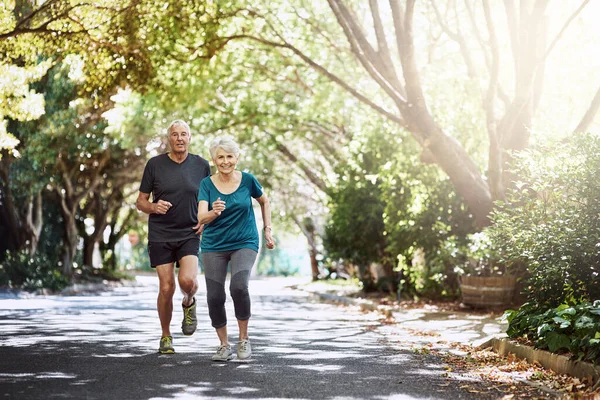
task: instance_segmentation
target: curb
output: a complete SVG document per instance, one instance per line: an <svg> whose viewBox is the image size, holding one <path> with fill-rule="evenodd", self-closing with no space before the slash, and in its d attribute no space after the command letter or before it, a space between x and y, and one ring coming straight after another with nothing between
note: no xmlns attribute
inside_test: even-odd
<svg viewBox="0 0 600 400"><path fill-rule="evenodd" d="M510 353L514 354L517 358L526 360L530 363L537 362L543 367L559 374L566 374L581 379L588 378L592 380L594 391L600 386L600 366L596 366L591 363L583 361L575 361L566 356L552 353L548 351L536 349L532 347L523 345L507 339L493 338L479 348L490 347L500 355L505 356Z"/></svg>

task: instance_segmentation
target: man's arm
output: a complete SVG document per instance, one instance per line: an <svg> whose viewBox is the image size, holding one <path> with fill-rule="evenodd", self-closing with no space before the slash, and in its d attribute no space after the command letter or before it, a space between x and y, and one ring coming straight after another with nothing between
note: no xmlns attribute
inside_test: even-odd
<svg viewBox="0 0 600 400"><path fill-rule="evenodd" d="M139 192L138 197L136 201L136 205L137 209L147 214L165 214L169 210L172 205L171 203L160 199L157 203L153 203L149 201L150 194L148 193Z"/></svg>

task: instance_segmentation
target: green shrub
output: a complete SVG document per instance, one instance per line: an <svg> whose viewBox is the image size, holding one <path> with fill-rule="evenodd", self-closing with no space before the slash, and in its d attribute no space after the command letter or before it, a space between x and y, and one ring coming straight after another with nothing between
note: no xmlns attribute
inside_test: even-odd
<svg viewBox="0 0 600 400"><path fill-rule="evenodd" d="M466 236L467 241L463 246L457 247L453 256L455 264L455 272L461 275L481 276L486 277L501 276L507 273L507 269L505 265L499 261L499 257L497 244L492 241L488 234L488 229L483 230Z"/></svg>
<svg viewBox="0 0 600 400"><path fill-rule="evenodd" d="M323 241L324 248L330 259L340 259L359 267L359 278L362 282L365 291L372 291L377 289L377 285L368 268L371 263L389 263L389 256L385 249L387 244L383 219L384 204L381 198L379 187L374 182L350 179L346 182L341 183L331 195L332 200L330 205L331 213L329 222L325 227L325 233Z"/></svg>
<svg viewBox="0 0 600 400"><path fill-rule="evenodd" d="M384 217L388 253L398 255L403 276L402 290L407 296L452 299L458 296L458 277L454 269L457 263L455 258L467 242L467 235L475 231L473 219L467 206L456 192L450 180L432 165L421 165L416 155L410 158L404 157L391 164L389 174L383 175L382 193L386 203ZM418 260L420 254L424 255L424 260Z"/></svg>
<svg viewBox="0 0 600 400"><path fill-rule="evenodd" d="M45 288L57 291L63 289L70 281L56 269L57 261L45 254L39 253L32 256L23 251L16 253L7 253L5 258L0 265L0 286L4 286L32 291L38 289Z"/></svg>
<svg viewBox="0 0 600 400"><path fill-rule="evenodd" d="M524 289L524 293L532 304L556 307L563 304L574 305L600 299L600 178L600 138L587 134L572 135L570 143L550 143L515 156L515 174L520 179L515 188L509 191L505 202L499 204L492 217L493 225L490 230L490 236L497 245L502 260L509 265L525 265L527 269L527 284Z"/></svg>
<svg viewBox="0 0 600 400"><path fill-rule="evenodd" d="M573 306L563 304L555 308L543 307L531 302L525 304L518 310L509 310L504 314L510 325L506 333L511 337L523 337L534 342L537 348L550 350L552 352L570 352L573 359L596 362L600 359L600 299L592 303L586 302Z"/></svg>

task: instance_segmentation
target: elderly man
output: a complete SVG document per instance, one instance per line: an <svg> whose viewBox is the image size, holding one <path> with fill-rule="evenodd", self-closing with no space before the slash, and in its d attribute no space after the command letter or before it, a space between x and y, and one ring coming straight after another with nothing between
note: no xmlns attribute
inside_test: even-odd
<svg viewBox="0 0 600 400"><path fill-rule="evenodd" d="M152 267L156 269L159 280L159 290L157 305L162 332L159 348L159 352L165 354L174 354L173 340L170 330L175 289L175 264L179 267L178 280L183 296L182 306L183 310L182 331L184 335L191 335L195 332L197 324L195 295L197 288L199 237L203 227L198 223L197 216L198 207L197 198L200 183L205 177L210 176L210 167L208 161L197 155L187 152L192 136L187 122L176 120L169 125L167 132L170 152L153 157L148 161L143 174L136 205L139 210L149 215L148 250Z"/></svg>

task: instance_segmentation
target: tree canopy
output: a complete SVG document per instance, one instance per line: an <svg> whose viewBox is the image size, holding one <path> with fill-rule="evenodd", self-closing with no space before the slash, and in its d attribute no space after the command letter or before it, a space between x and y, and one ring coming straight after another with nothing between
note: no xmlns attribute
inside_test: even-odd
<svg viewBox="0 0 600 400"><path fill-rule="evenodd" d="M316 277L319 264L328 257L354 258L354 262L389 262L391 272L401 257L411 257L416 248L426 249L432 257L448 237L466 235L489 224L494 201L503 200L516 179L509 167L514 154L558 134L568 140L571 131L599 131L597 112L600 105L599 81L593 81L599 63L593 46L600 39L593 20L599 5L589 1L511 0L500 2L465 0L395 0L261 1L105 0L96 2L55 0L41 2L3 0L0 4L0 213L8 250L35 253L46 223L60 226L61 269L66 275L91 262L91 249L98 244L110 260L116 242L139 217L132 208L132 198L146 158L165 150L164 129L173 118L188 120L193 130L192 151L207 157L206 142L217 135L233 135L244 148L240 167L251 170L272 194L279 224L305 234ZM366 215L362 232L354 231L363 211ZM48 221L49 211L60 213L60 220ZM375 208L363 206L370 199ZM450 269L437 272L448 277Z"/></svg>

